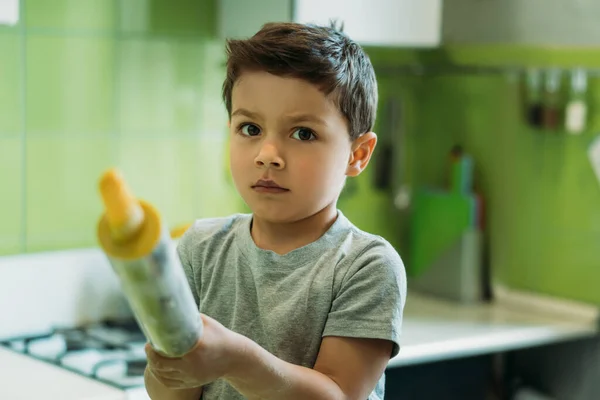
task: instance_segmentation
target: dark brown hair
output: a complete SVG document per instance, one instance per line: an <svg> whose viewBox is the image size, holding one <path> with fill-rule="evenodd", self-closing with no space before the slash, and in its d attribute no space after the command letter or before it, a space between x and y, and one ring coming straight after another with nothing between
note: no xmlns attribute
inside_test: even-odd
<svg viewBox="0 0 600 400"><path fill-rule="evenodd" d="M329 27L294 23L267 23L251 38L243 40L228 40L226 48L227 54L227 73L223 88L223 97L229 117L232 111L232 90L236 81L244 71L265 71L274 75L299 78L314 84L326 95L333 94L338 107L347 120L351 139L355 139L364 133L372 130L375 120L378 97L375 73L369 58L360 46L333 25Z"/></svg>

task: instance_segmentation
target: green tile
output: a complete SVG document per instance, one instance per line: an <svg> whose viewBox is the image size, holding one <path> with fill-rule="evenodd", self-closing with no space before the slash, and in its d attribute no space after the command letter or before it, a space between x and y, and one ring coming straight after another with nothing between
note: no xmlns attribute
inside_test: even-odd
<svg viewBox="0 0 600 400"><path fill-rule="evenodd" d="M97 184L102 172L114 164L114 143L112 139L93 137L76 137L56 136L51 138L39 137L31 137L27 139L27 148L26 152L27 162L26 196L27 226L27 251L37 251L51 249L94 246L96 244L95 227L101 212L101 202L97 188Z"/></svg>
<svg viewBox="0 0 600 400"><path fill-rule="evenodd" d="M198 171L194 184L199 192L197 210L198 215L202 217L215 216L222 216L237 212L242 212L246 210L244 203L235 188L231 178L228 160L228 148L227 135L223 135L219 132L207 132L206 136L200 139L192 152L192 158L197 159Z"/></svg>
<svg viewBox="0 0 600 400"><path fill-rule="evenodd" d="M21 77L22 61L21 39L19 35L13 34L0 34L0 52L3 56L0 59L0 137L8 135L14 135L22 132L22 81Z"/></svg>
<svg viewBox="0 0 600 400"><path fill-rule="evenodd" d="M413 187L446 185L448 166L447 150L455 143L461 143L474 156L475 182L484 194L493 279L514 288L598 304L600 299L595 283L599 279L597 250L600 239L600 188L594 178L585 149L597 130L596 120L582 136L567 136L564 131L546 132L526 127L523 121L518 81L494 74L465 74L430 75L408 78L417 84L412 89L413 112L403 114L403 119L411 129L406 130L412 164ZM569 50L538 49L532 53L507 52L494 58L500 63L550 65L547 60L554 59L557 65L575 65L579 62L590 67L591 55L599 52L591 49L578 55ZM489 63L490 50L470 51L443 49L435 53L457 62ZM595 79L591 79L589 96L590 108L595 108L600 91ZM427 56L420 59L427 62Z"/></svg>
<svg viewBox="0 0 600 400"><path fill-rule="evenodd" d="M22 189L22 142L21 138L0 138L0 183L2 186L2 195L0 195L0 255L21 252L20 246L22 233L22 212L23 208Z"/></svg>
<svg viewBox="0 0 600 400"><path fill-rule="evenodd" d="M124 34L138 33L162 35L198 35L203 36L214 35L215 31L216 0L129 0L119 2L120 29Z"/></svg>
<svg viewBox="0 0 600 400"><path fill-rule="evenodd" d="M127 181L136 195L154 205L159 211L169 226L174 226L195 219L195 208L197 192L193 184L193 178L196 173L194 162L189 156L195 140L183 141L165 138L154 138L146 139L124 138L119 140L118 153L118 166Z"/></svg>
<svg viewBox="0 0 600 400"><path fill-rule="evenodd" d="M231 184L226 181L223 160L225 147L223 140L189 138L121 138L119 146L119 168L137 196L153 204L159 211L168 225L172 227L192 221L196 218L229 214L239 209L235 192Z"/></svg>
<svg viewBox="0 0 600 400"><path fill-rule="evenodd" d="M203 86L204 46L197 40L178 41L165 39L147 40L132 39L119 42L119 61L118 66L120 131L127 135L199 134L203 115L199 111L203 106L204 95Z"/></svg>
<svg viewBox="0 0 600 400"><path fill-rule="evenodd" d="M202 129L210 132L214 131L227 133L227 122L228 118L224 102L222 100L222 87L226 73L224 65L226 60L225 51L225 42L218 40L211 40L206 42L204 64L202 70L202 78L201 107L199 111L202 123Z"/></svg>
<svg viewBox="0 0 600 400"><path fill-rule="evenodd" d="M116 25L116 9L118 0L27 0L25 3L25 14L26 24L28 28L33 28L67 30L99 31L112 32Z"/></svg>
<svg viewBox="0 0 600 400"><path fill-rule="evenodd" d="M27 86L26 99L28 132L34 134L50 132L57 132L82 135L103 134L114 131L114 85L114 40L99 38L77 38L32 36L27 40Z"/></svg>

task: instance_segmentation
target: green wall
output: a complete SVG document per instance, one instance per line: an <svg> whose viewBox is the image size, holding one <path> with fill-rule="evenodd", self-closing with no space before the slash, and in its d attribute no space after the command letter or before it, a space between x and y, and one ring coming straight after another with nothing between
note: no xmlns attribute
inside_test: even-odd
<svg viewBox="0 0 600 400"><path fill-rule="evenodd" d="M185 223L196 217L224 215L244 209L227 176L224 156L226 115L220 99L223 70L223 41L215 38L215 1L170 0L21 0L21 21L16 27L0 27L0 254L95 246L94 227L101 209L96 184L101 171L114 165L121 168L137 194L157 205L170 225ZM461 65L520 65L600 67L600 50L462 46L426 51L368 49L378 69L382 103L376 130L382 140L397 140L397 132L388 131L383 110L390 96L401 100L402 126L406 135L402 144L404 179L414 188L424 185L443 185L446 174L446 153L451 145L460 141L476 158L476 179L487 200L491 263L495 278L515 287L595 302L600 301L600 186L595 180L584 151L600 125L596 112L600 103L600 82L592 78L589 96L591 111L590 130L580 136L534 131L522 123L518 80L509 75L432 74L390 73L390 69L403 64L436 66ZM410 262L408 228L411 212L395 210L390 200L394 189L374 190L374 168L370 167L365 174L350 183L339 207L360 227L384 236L397 246L406 262Z"/></svg>
<svg viewBox="0 0 600 400"><path fill-rule="evenodd" d="M409 178L413 188L425 185L444 186L447 175L447 152L454 143L461 143L474 155L476 170L475 180L487 200L488 216L487 236L491 251L491 266L495 279L512 287L596 303L600 301L600 186L594 176L586 151L590 143L597 135L600 122L597 111L600 104L600 81L597 76L591 77L587 99L590 107L588 129L579 136L568 135L564 130L546 131L531 128L523 120L520 76L514 73L472 73L454 69L461 66L518 66L565 67L584 66L590 68L600 68L600 49L548 49L507 46L472 47L462 46L429 51L371 50L372 57L382 70L389 71L400 64L424 65L439 71L417 75L400 71L394 76L382 73L382 92L402 95L411 106L405 113L410 158L408 162ZM410 263L407 244L410 239L406 235L400 239L405 248L404 255ZM407 225L411 219L408 212L402 221Z"/></svg>
<svg viewBox="0 0 600 400"><path fill-rule="evenodd" d="M170 225L185 223L198 216L224 215L239 209L239 203L234 190L225 178L224 160L226 115L219 96L223 75L223 42L214 38L215 2L190 0L21 0L21 17L18 27L0 27L0 213L0 254L95 245L94 228L101 209L96 185L101 172L112 166L120 167L136 193L154 203L161 211Z"/></svg>

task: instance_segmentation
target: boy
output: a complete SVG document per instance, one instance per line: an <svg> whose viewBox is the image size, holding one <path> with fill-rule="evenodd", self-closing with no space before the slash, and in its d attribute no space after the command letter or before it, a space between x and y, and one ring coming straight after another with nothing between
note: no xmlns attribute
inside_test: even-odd
<svg viewBox="0 0 600 400"><path fill-rule="evenodd" d="M401 258L383 238L360 231L335 207L347 176L355 177L366 168L376 144L376 135L371 131L377 110L377 85L371 62L359 46L333 28L285 23L267 24L251 39L228 41L227 75L222 92L230 119L230 154L232 174L236 187L253 214L199 220L182 236L178 251L204 322L204 335L187 355L173 360L161 356L147 346L146 387L152 399L341 399L384 399L384 370L390 358L399 352L399 336L406 293L406 278Z"/></svg>

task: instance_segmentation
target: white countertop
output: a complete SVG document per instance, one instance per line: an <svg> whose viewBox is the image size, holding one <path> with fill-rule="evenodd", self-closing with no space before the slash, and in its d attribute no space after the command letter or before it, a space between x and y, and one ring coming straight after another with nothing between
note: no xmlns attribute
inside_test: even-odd
<svg viewBox="0 0 600 400"><path fill-rule="evenodd" d="M463 305L410 292L405 309L401 349L399 354L388 363L390 368L463 357L500 352L559 342L572 339L591 337L598 334L598 310L594 307L563 306L564 304L541 302L531 298L503 300L493 304ZM68 400L107 400L148 399L142 388L135 398L133 393L127 393L68 371L0 347L0 399L22 400L36 398Z"/></svg>
<svg viewBox="0 0 600 400"><path fill-rule="evenodd" d="M127 397L124 392L107 385L94 381L71 372L21 354L16 353L10 350L0 347L0 398L9 400L26 400L37 399L60 400L123 400Z"/></svg>
<svg viewBox="0 0 600 400"><path fill-rule="evenodd" d="M397 367L442 360L514 350L579 338L591 337L598 334L597 311L596 307L575 305L563 307L554 302L537 301L537 297L533 300L529 298L510 298L494 304L463 305L426 296L412 292L408 296L404 316L403 330L401 340L402 346L399 354L389 362L388 367Z"/></svg>

